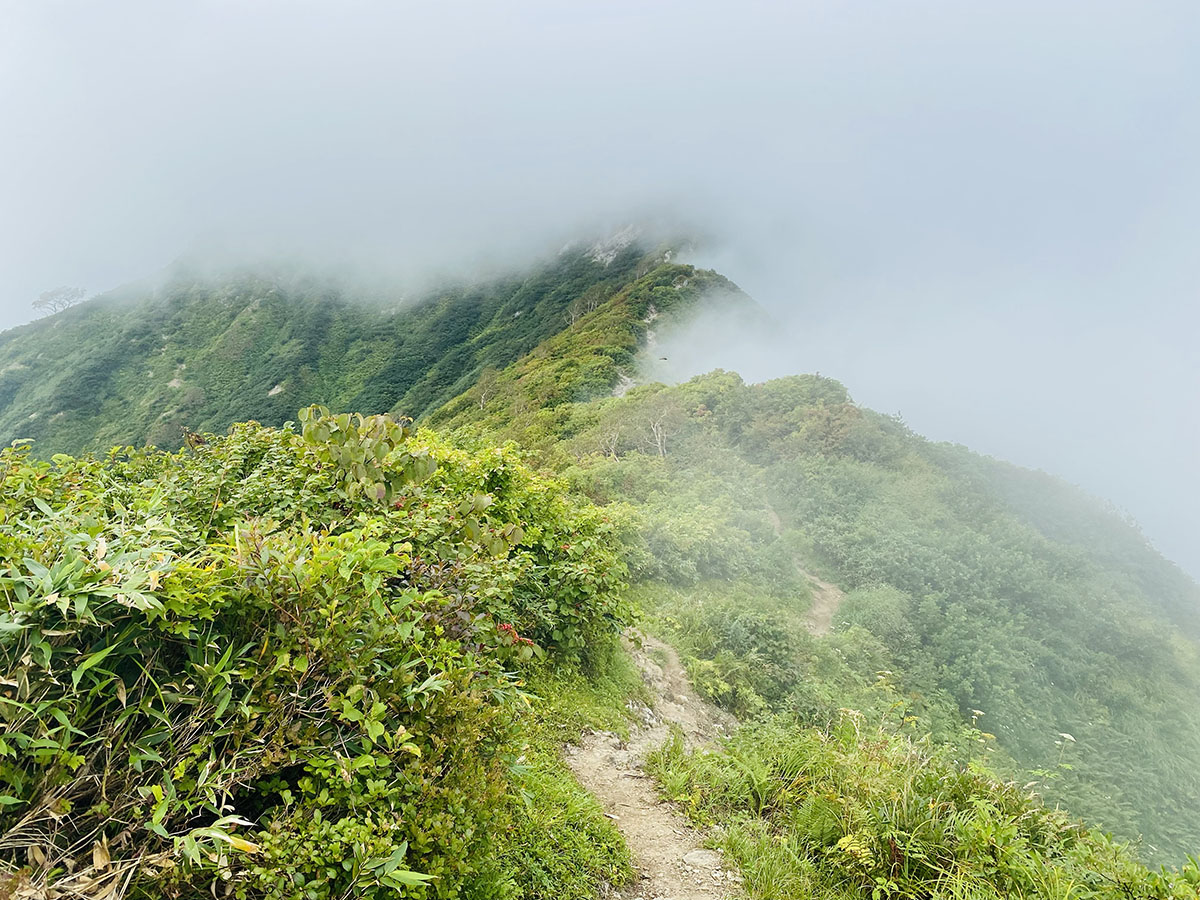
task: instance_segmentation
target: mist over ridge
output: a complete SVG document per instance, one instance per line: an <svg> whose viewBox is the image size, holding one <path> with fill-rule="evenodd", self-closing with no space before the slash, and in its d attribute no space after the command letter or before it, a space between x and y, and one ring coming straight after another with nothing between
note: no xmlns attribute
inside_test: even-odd
<svg viewBox="0 0 1200 900"><path fill-rule="evenodd" d="M841 379L864 405L902 415L917 431L1058 474L1129 509L1167 555L1200 572L1200 494L1196 287L1198 91L1198 12L1187 3L1011 4L989 9L934 2L850 9L837 5L614 4L596 7L462 3L434 9L361 2L346 10L310 5L200 3L183 9L131 1L115 5L8 6L0 16L0 107L10 138L0 150L0 192L10 213L0 225L0 326L31 318L30 300L57 284L77 284L97 292L157 270L183 253L233 247L244 257L287 254L390 274L509 269L566 236L659 215L710 238L695 258L735 280L787 326L788 344L764 372L817 371ZM729 365L754 378L764 355L752 349Z"/></svg>
<svg viewBox="0 0 1200 900"><path fill-rule="evenodd" d="M214 0L0 3L0 671L0 898L219 896L256 900L908 897L1189 900L1200 899L1200 277L1200 5L1179 0L677 2Z"/></svg>

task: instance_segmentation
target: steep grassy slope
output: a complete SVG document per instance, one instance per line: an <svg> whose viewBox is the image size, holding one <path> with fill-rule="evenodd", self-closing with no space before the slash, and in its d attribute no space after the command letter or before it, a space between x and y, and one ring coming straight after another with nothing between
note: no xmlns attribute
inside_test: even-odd
<svg viewBox="0 0 1200 900"><path fill-rule="evenodd" d="M1017 783L997 781L983 765L964 765L949 752L869 722L856 710L842 710L830 724L816 728L784 715L743 726L720 751L686 752L681 740L669 741L650 761L664 794L678 803L699 823L721 822L715 840L743 871L745 895L753 900L892 898L944 898L948 900L1005 900L1016 897L1062 900L1127 900L1131 897L1192 900L1200 888L1200 861L1193 857L1176 872L1151 872L1105 835L1083 827L1059 810L1047 809Z"/></svg>
<svg viewBox="0 0 1200 900"><path fill-rule="evenodd" d="M127 444L178 447L183 425L196 431L222 431L234 422L251 420L282 425L302 404L317 403L369 413L395 411L415 417L453 397L474 382L483 368L508 365L565 326L578 307L599 304L635 276L644 252L630 246L606 263L581 250L571 251L525 275L435 292L393 308L355 300L353 295L318 282L295 277L201 277L179 266L157 287L132 286L35 323L0 334L0 443L33 438L40 453L69 452Z"/></svg>
<svg viewBox="0 0 1200 900"><path fill-rule="evenodd" d="M633 385L632 377L647 360L638 358L655 329L670 328L715 305L741 313L746 320L760 320L766 317L757 304L726 279L713 271L664 262L650 269L603 304L548 339L509 368L489 375L457 399L430 413L428 421L437 426L519 434L525 441L550 438L537 449L552 453L562 435L556 426L580 403L607 397Z"/></svg>
<svg viewBox="0 0 1200 900"><path fill-rule="evenodd" d="M929 444L896 420L856 407L836 381L806 375L749 387L733 374L714 373L678 387L642 386L614 398L592 372L616 382L613 354L595 335L633 335L646 325L647 294L675 290L665 269L492 379L486 399L475 389L431 417L485 442L514 437L600 503L633 503L641 515L643 547L631 558L652 609L665 584L686 588L659 604L676 639L696 650L693 672L715 697L745 715L789 708L821 721L842 705L873 702L861 691L886 670L911 714L944 741L972 719L997 737L992 749L1037 780L1044 795L1128 838L1145 835L1147 855L1176 859L1200 846L1200 647L1196 641L1200 590L1119 517L1067 485L950 446ZM838 661L800 634L810 594L805 571L821 573L851 593L835 620ZM576 384L586 384L588 402L568 402Z"/></svg>

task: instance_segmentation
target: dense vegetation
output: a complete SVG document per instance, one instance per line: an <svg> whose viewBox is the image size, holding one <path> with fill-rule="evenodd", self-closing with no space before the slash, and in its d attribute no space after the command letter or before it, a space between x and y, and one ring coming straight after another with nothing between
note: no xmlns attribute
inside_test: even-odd
<svg viewBox="0 0 1200 900"><path fill-rule="evenodd" d="M730 373L713 373L677 387L646 385L619 396L542 406L533 400L549 369L562 385L562 358L584 361L608 356L587 320L499 376L486 404L453 403L433 417L483 441L515 437L600 503L634 504L642 520L642 545L629 557L639 580L686 589L700 611L672 636L685 645L711 624L717 594L737 594L787 641L739 640L727 630L694 660L694 672L716 698L742 714L781 709L797 702L793 692L819 693L804 640L796 637L809 596L805 572L819 573L851 592L834 625L861 633L857 678L870 682L881 669L898 674L905 692L943 739L949 735L948 714L963 724L978 710L1001 750L1037 779L1047 797L1129 839L1145 836L1145 855L1172 860L1196 849L1200 817L1200 649L1194 640L1200 591L1122 519L1068 486L949 446L929 444L896 420L859 408L832 379L804 375L752 386ZM647 275L625 297L669 292L682 271L668 265ZM644 322L646 306L626 302L625 321ZM594 318L620 314L621 296ZM687 597L675 597L671 610L689 609Z"/></svg>
<svg viewBox="0 0 1200 900"><path fill-rule="evenodd" d="M380 295L366 301L328 281L281 272L271 277L250 273L218 277L176 265L158 284L129 286L46 319L0 334L0 444L33 438L40 453L70 452L149 443L170 449L182 445L181 425L199 432L222 432L232 423L252 420L278 426L311 402L364 413L396 412L414 417L445 402L473 384L482 369L509 365L566 325L581 308L602 303L643 265L641 252L631 246L606 264L577 248L524 275L448 288L408 300Z"/></svg>
<svg viewBox="0 0 1200 900"><path fill-rule="evenodd" d="M619 589L623 575L608 514L563 497L557 485L535 477L509 449L470 454L381 417L322 416L316 409L303 413L303 434L246 424L181 454L126 449L106 457L34 461L22 447L0 453L0 656L5 674L0 699L0 885L93 895L129 880L138 896L200 896L212 883L236 897L311 898L392 896L399 887L428 896L538 896L526 857L562 857L568 836L550 818L565 806L590 839L561 861L591 893L599 878L618 880L627 865L615 834L544 755L532 773L521 764L530 697L518 674L524 667L555 685L580 666L599 666L628 611ZM542 819L529 818L514 797L538 795Z"/></svg>
<svg viewBox="0 0 1200 900"><path fill-rule="evenodd" d="M0 456L0 661L0 845L31 878L73 886L131 876L143 896L190 895L216 883L247 899L354 896L587 897L629 875L628 850L560 762L559 746L588 725L621 730L637 680L610 637L636 609L679 649L698 688L747 723L727 746L696 754L669 744L654 763L663 791L701 822L717 822L753 896L1194 897L1200 816L1200 590L1112 510L1054 479L919 438L896 419L859 408L836 380L804 375L753 386L719 370L678 386L634 383L655 331L682 327L706 303L757 317L755 305L722 276L629 249L609 263L573 252L522 278L448 291L389 312L326 295L312 283L242 279L219 287L179 277L150 297L108 298L0 337L0 432L42 438L34 454L148 442L176 447L181 425L212 432L249 417L280 426L297 405L325 401L343 409L416 412L442 436L375 419L304 413L300 430L237 424L227 436L193 437L182 453L124 448L102 457L36 459L22 446ZM1178 875L1151 874L1138 858L1185 866ZM814 634L810 608L824 604L831 633ZM1139 844L1128 850L1075 817Z"/></svg>
<svg viewBox="0 0 1200 900"><path fill-rule="evenodd" d="M826 728L812 728L785 717L744 726L722 753L686 752L677 737L650 760L666 792L700 824L723 823L718 842L743 871L748 895L757 900L786 900L798 897L848 898L933 897L973 900L1015 897L1066 898L1194 898L1200 890L1200 860L1192 857L1179 874L1149 872L1109 837L1086 830L1061 811L1047 809L1018 784L997 781L984 767L963 765L944 749L913 741L866 723L859 712L848 709Z"/></svg>

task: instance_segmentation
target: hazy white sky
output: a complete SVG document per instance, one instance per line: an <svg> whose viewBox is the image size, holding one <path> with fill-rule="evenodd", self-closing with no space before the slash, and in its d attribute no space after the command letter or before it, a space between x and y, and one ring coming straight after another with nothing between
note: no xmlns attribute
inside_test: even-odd
<svg viewBox="0 0 1200 900"><path fill-rule="evenodd" d="M708 260L797 327L793 355L771 366L834 375L867 405L903 414L918 431L1063 475L1131 510L1166 553L1200 573L1200 368L1194 348L1200 317L1200 3L1181 2L700 2L202 2L0 2L0 328L23 321L36 294L61 283L101 290L159 269L182 252L218 244L251 254L281 248L393 269L451 267L464 258L516 259L584 225L668 214L714 237Z"/></svg>

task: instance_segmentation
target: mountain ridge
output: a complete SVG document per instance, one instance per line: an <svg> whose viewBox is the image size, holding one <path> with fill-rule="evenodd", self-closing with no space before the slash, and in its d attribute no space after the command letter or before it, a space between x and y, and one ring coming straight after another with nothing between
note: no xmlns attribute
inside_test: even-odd
<svg viewBox="0 0 1200 900"><path fill-rule="evenodd" d="M487 365L507 365L563 325L571 303L589 297L604 299L631 274L658 257L630 244L600 262L581 247L522 274L432 292L391 310L384 302L358 302L353 295L316 278L264 279L246 273L218 279L179 269L159 284L141 282L0 335L0 441L28 438L49 452L95 449L117 444L180 446L180 427L218 431L248 418L279 425L307 402L378 412L393 410L418 417L428 408L448 401Z"/></svg>
<svg viewBox="0 0 1200 900"><path fill-rule="evenodd" d="M835 379L803 374L755 385L719 370L675 386L654 382L650 341L657 330L680 329L709 302L760 318L759 307L725 277L629 245L606 261L577 249L520 276L437 293L394 314L361 308L312 287L298 299L262 280L211 289L195 281L114 313L110 302L68 311L34 329L42 341L17 348L11 333L0 339L0 427L7 428L42 397L69 405L44 419L42 454L155 439L174 447L180 426L218 433L240 418L284 426L306 402L409 414L479 452L511 439L529 461L590 501L631 519L625 554L643 607L658 629L678 641L698 687L712 701L749 718L790 715L815 724L850 706L885 716L890 704L903 703L908 723L946 742L967 759L990 758L1015 779L1031 773L1045 796L1131 840L1146 835L1148 856L1169 860L1191 850L1200 827L1200 721L1192 710L1200 693L1199 588L1118 517L1062 482L916 435L899 420L858 406ZM806 604L813 602L809 572L847 593L827 637L805 636ZM90 328L97 341L56 354L53 348L70 336L83 341ZM161 323L180 323L172 342L160 346ZM14 400L40 373L45 391ZM981 739L973 728L981 714L994 734ZM154 392L138 395L147 368L156 382Z"/></svg>

